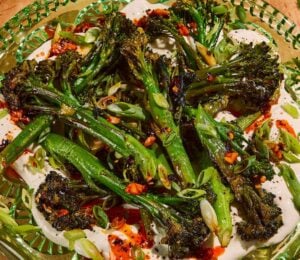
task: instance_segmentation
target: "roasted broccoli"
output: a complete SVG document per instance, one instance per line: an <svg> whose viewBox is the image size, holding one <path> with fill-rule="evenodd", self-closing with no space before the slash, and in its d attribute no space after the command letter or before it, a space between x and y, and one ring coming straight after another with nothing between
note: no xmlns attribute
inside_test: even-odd
<svg viewBox="0 0 300 260"><path fill-rule="evenodd" d="M158 223L162 223L166 234L166 236L163 242L169 244L169 255L173 258L183 258L189 256L195 249L196 251L206 239L209 233L209 230L203 221L201 216L193 217L186 215L182 215L171 208L162 203L158 197L150 193L135 195L126 192L126 185L115 175L103 167L97 158L79 146L73 143L69 140L61 136L53 134L49 134L43 144L46 149L52 154L55 154L70 162L72 164L84 175L89 175L96 182L108 188L127 202L134 203L147 210L155 219Z"/></svg>
<svg viewBox="0 0 300 260"><path fill-rule="evenodd" d="M176 173L180 179L182 186L195 183L195 174L192 167L181 140L178 126L175 124L172 113L169 109L169 104L164 93L165 90L161 89L155 72L153 63L155 63L157 56L148 50L147 47L148 40L147 36L141 28L135 35L125 40L121 50L136 78L142 82L145 88L147 96L148 96L149 108L152 118L158 129L156 133L161 141L168 154Z"/></svg>
<svg viewBox="0 0 300 260"><path fill-rule="evenodd" d="M272 56L270 47L265 42L254 46L251 44L247 45L243 45L240 49L229 61L222 64L206 68L195 72L196 76L194 82L187 87L186 94L186 98L190 103L195 104L202 103L207 101L216 95L229 95L233 104L235 99L238 100L240 112L254 112L265 109L270 105L269 101L279 87L282 75L279 69L278 57Z"/></svg>
<svg viewBox="0 0 300 260"><path fill-rule="evenodd" d="M226 137L231 130L224 128L221 123L215 121L210 115L206 113L201 105L199 105L195 123L195 127L201 142L204 147L209 153L212 160L217 166L229 184L236 200L245 213L244 218L245 220L237 224L237 231L243 240L251 240L255 239L262 240L266 240L274 235L282 224L281 209L274 204L273 201L274 196L264 190L260 187L256 187L250 179L243 175L243 171L248 167L240 167L236 157L233 161L231 156L238 147L237 145L234 146L227 142L226 144L224 137ZM258 161L254 164L258 167L260 163ZM242 158L248 155L239 154ZM264 168L259 168L260 172L264 170ZM252 170L258 170L255 166ZM239 172L235 172L238 168Z"/></svg>

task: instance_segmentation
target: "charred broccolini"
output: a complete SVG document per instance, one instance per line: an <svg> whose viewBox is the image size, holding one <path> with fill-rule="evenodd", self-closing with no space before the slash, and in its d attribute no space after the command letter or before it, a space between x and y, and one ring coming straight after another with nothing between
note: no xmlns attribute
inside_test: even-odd
<svg viewBox="0 0 300 260"><path fill-rule="evenodd" d="M134 74L136 78L142 82L145 88L149 104L149 109L153 120L158 127L157 134L167 152L175 170L183 185L184 186L195 183L195 174L189 160L181 140L178 126L175 123L171 111L169 111L169 104L161 89L159 87L159 83L154 68L153 64L157 58L155 54L150 52L147 48L148 38L142 29L130 38L124 41L121 51L128 63L130 68Z"/></svg>
<svg viewBox="0 0 300 260"><path fill-rule="evenodd" d="M166 235L166 242L170 248L169 251L170 256L176 258L181 258L185 257L198 248L206 239L209 233L210 232L200 216L191 218L187 215L183 216L171 208L160 202L158 197L149 193L138 195L133 195L125 191L126 185L117 177L103 166L96 157L89 153L84 149L65 138L54 134L49 134L43 144L48 151L61 157L73 164L79 171L87 171L90 177L100 184L104 186L118 195L128 203L134 203L145 209L160 223L160 222L164 224Z"/></svg>
<svg viewBox="0 0 300 260"><path fill-rule="evenodd" d="M282 225L281 210L273 202L274 195L265 191L264 189L254 187L253 182L247 177L243 175L243 171L247 170L248 167L252 168L251 164L241 169L238 165L238 163L234 166L226 161L226 154L237 148L237 146L227 146L224 137L226 137L231 130L230 128L224 128L221 123L216 121L209 115L205 112L201 105L199 105L195 121L195 127L201 142L204 147L209 153L212 160L218 167L220 171L230 186L236 200L243 209L245 213L245 220L237 224L237 231L243 240L254 240L252 239L265 240L273 236ZM261 163L256 158L254 165ZM260 172L264 170L264 168L259 168ZM253 170L257 173L255 165ZM238 169L238 173L234 171ZM243 154L240 155L243 159ZM267 168L270 169L271 165Z"/></svg>
<svg viewBox="0 0 300 260"><path fill-rule="evenodd" d="M236 99L241 103L240 107L242 111L255 112L264 109L269 106L269 101L279 87L280 82L283 78L279 68L278 58L272 54L269 46L265 43L261 43L254 46L250 45L242 45L239 51L228 61L222 64L206 68L195 72L195 79L187 88L185 93L187 101L194 103L204 102L216 95L228 95L232 100Z"/></svg>
<svg viewBox="0 0 300 260"><path fill-rule="evenodd" d="M34 61L27 61L16 69L6 74L6 78L3 83L3 93L7 100L8 104L10 108L22 108L32 113L43 113L56 115L68 122L70 124L97 138L98 138L125 157L133 156L137 167L143 175L146 180L150 180L156 176L158 170L155 156L134 137L119 129L104 118L100 116L96 117L93 114L93 107L89 108L82 107L73 94L68 91L68 87L72 82L65 72L62 78L55 69L57 64L61 65L64 61L71 61L68 57L69 55L74 56L73 52L67 52L58 57L54 62L47 60L43 61L37 65ZM23 71L21 68L28 63L33 67L30 73L26 74L27 78L23 77ZM44 80L45 75L49 75L46 83ZM164 165L160 165L160 170L165 170ZM23 81L18 81L21 73ZM57 80L61 83L57 86ZM65 62L63 66L68 66ZM68 71L71 75L73 71ZM61 86L67 86L65 89Z"/></svg>

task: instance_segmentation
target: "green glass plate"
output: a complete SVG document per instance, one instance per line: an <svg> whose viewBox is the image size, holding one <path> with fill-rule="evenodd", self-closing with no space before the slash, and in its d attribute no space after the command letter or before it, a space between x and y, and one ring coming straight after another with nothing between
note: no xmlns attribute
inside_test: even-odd
<svg viewBox="0 0 300 260"><path fill-rule="evenodd" d="M58 22L66 25L70 23L78 24L82 21L92 18L95 15L107 10L110 6L111 1L119 4L119 10L132 1L130 0L39 0L24 8L0 28L0 73L3 73L14 67L17 62L21 62L36 49L49 39L48 35L45 30L45 26L50 23ZM267 3L262 0L224 0L219 2L242 6L247 10L248 20L255 29L259 30L268 37L270 35L277 42L280 55L283 62L287 61L294 57L300 57L300 28L298 27L284 15ZM17 236L11 237L3 226L0 230L0 259L1 257L1 252L10 259L16 259L20 258L31 259L79 259L78 255L50 241L40 232L32 233L24 237ZM24 183L12 182L8 180L4 177L0 175L0 196L7 199L12 199L17 198L23 188L27 188ZM35 224L30 212L21 202L16 205L14 217L19 224ZM157 1L153 0L148 2L155 3L171 3L172 1L161 0ZM259 28L254 26L259 25Z"/></svg>

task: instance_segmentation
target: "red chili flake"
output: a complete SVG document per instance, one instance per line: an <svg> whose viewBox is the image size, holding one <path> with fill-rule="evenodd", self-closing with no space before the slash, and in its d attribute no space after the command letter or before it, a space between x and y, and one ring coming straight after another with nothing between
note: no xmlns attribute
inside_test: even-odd
<svg viewBox="0 0 300 260"><path fill-rule="evenodd" d="M90 28L95 26L95 25L89 22L83 22L81 23L75 27L74 33L84 33Z"/></svg>
<svg viewBox="0 0 300 260"><path fill-rule="evenodd" d="M48 35L48 36L51 40L54 36L55 32L56 29L53 27L49 25L46 25L45 27L45 31Z"/></svg>
<svg viewBox="0 0 300 260"><path fill-rule="evenodd" d="M144 16L139 19L134 19L133 22L137 27L140 27L145 28L147 24L148 19L147 16Z"/></svg>
<svg viewBox="0 0 300 260"><path fill-rule="evenodd" d="M212 82L217 78L213 75L208 73L207 76L207 80L208 82Z"/></svg>
<svg viewBox="0 0 300 260"><path fill-rule="evenodd" d="M271 117L271 115L270 111L267 111L266 113L262 115L254 122L248 127L246 128L245 132L248 133L251 131L253 131L263 124L267 119Z"/></svg>
<svg viewBox="0 0 300 260"><path fill-rule="evenodd" d="M111 123L112 124L119 124L121 121L122 120L118 117L112 116L108 116L107 121Z"/></svg>
<svg viewBox="0 0 300 260"><path fill-rule="evenodd" d="M297 138L296 132L295 131L293 127L291 126L287 120L276 120L276 124L277 128L286 130L289 133L294 137Z"/></svg>
<svg viewBox="0 0 300 260"><path fill-rule="evenodd" d="M58 41L51 45L50 53L49 57L54 56L56 56L64 53L69 50L77 50L77 45L73 42L67 39L59 39Z"/></svg>
<svg viewBox="0 0 300 260"><path fill-rule="evenodd" d="M156 8L158 9L148 10L146 12L149 17L158 17L169 18L170 14L170 12L166 9Z"/></svg>
<svg viewBox="0 0 300 260"><path fill-rule="evenodd" d="M18 180L22 180L22 177L11 167L7 167L5 170L4 174L6 175L4 176L10 180L14 181Z"/></svg>
<svg viewBox="0 0 300 260"><path fill-rule="evenodd" d="M239 155L237 152L226 152L224 159L228 164L234 164L236 162Z"/></svg>
<svg viewBox="0 0 300 260"><path fill-rule="evenodd" d="M122 217L116 217L112 220L111 225L111 227L118 230L122 228L126 223L126 220Z"/></svg>
<svg viewBox="0 0 300 260"><path fill-rule="evenodd" d="M7 103L3 101L0 101L0 109L7 108Z"/></svg>
<svg viewBox="0 0 300 260"><path fill-rule="evenodd" d="M128 193L134 195L139 195L145 192L146 192L147 188L146 186L138 183L131 183L129 184L128 184L125 190Z"/></svg>
<svg viewBox="0 0 300 260"><path fill-rule="evenodd" d="M196 22L191 22L187 24L187 27L191 29L190 30L194 31L193 32L197 31L197 26Z"/></svg>
<svg viewBox="0 0 300 260"><path fill-rule="evenodd" d="M104 25L106 20L106 19L105 15L100 15L97 20L97 21L100 25Z"/></svg>
<svg viewBox="0 0 300 260"><path fill-rule="evenodd" d="M23 115L23 110L13 110L9 112L11 113L10 114L11 118L10 119L15 123L20 122L18 121L25 123L23 124L28 124L30 121L31 120L27 117Z"/></svg>
<svg viewBox="0 0 300 260"><path fill-rule="evenodd" d="M179 32L182 36L189 36L190 32L189 34L189 29L184 24L180 23L177 25L177 28Z"/></svg>
<svg viewBox="0 0 300 260"><path fill-rule="evenodd" d="M66 209L61 209L57 211L57 217L61 217L69 214L69 211Z"/></svg>
<svg viewBox="0 0 300 260"><path fill-rule="evenodd" d="M144 143L145 148L146 147L150 147L155 143L156 139L156 137L154 136L151 136L147 137Z"/></svg>
<svg viewBox="0 0 300 260"><path fill-rule="evenodd" d="M13 110L15 111L10 111L11 120L15 123L18 122L23 115L23 111L21 110Z"/></svg>
<svg viewBox="0 0 300 260"><path fill-rule="evenodd" d="M214 247L213 250L213 257L217 258L225 252L225 248L220 246L216 246L218 247Z"/></svg>

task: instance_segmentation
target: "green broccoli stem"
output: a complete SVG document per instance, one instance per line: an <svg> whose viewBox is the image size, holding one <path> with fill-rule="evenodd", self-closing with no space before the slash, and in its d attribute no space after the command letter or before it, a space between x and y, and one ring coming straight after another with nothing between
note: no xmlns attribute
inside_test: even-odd
<svg viewBox="0 0 300 260"><path fill-rule="evenodd" d="M38 117L25 127L11 143L7 145L4 149L0 154L0 173L3 173L4 170L20 156L25 149L35 141L36 141L43 131L47 129L51 125L52 117L47 115L47 116L43 115Z"/></svg>
<svg viewBox="0 0 300 260"><path fill-rule="evenodd" d="M199 97L209 94L217 92L221 93L224 92L224 94L231 95L236 95L240 92L243 91L236 86L238 86L242 84L242 82L237 80L234 80L234 82L223 83L219 84L212 84L210 85L206 84L206 86L199 88L197 87L197 83L193 84L193 86L186 91L186 99L188 100L194 97L201 96Z"/></svg>
<svg viewBox="0 0 300 260"><path fill-rule="evenodd" d="M122 22L119 18L120 16L113 15L107 19L105 26L102 30L96 42L96 48L91 50L93 53L88 55L84 62L86 64L90 64L86 67L83 67L81 74L77 79L74 84L73 89L76 94L80 94L95 78L101 78L101 71L115 60L118 49L116 45L117 45L118 39L115 37L120 37L120 33Z"/></svg>
<svg viewBox="0 0 300 260"><path fill-rule="evenodd" d="M195 174L187 154L183 146L179 131L178 126L176 126L171 112L166 108L159 106L155 97L157 95L162 95L158 87L158 84L151 74L145 72L142 76L142 80L146 88L149 100L150 110L152 116L155 122L160 128L158 135L170 158L172 162L174 168L179 177L181 178L183 186L187 186L189 184L194 184L196 180Z"/></svg>
<svg viewBox="0 0 300 260"><path fill-rule="evenodd" d="M81 93L89 83L90 82L95 78L102 69L110 64L110 59L109 59L112 55L115 46L113 45L109 45L111 46L103 46L104 50L101 50L101 53L99 54L100 58L93 62L88 69L89 73L83 74L85 75L81 77L76 80L74 84L74 92L77 94Z"/></svg>
<svg viewBox="0 0 300 260"><path fill-rule="evenodd" d="M170 214L170 213L165 206L157 201L157 197L148 193L145 195L133 195L125 191L126 185L115 175L107 170L96 157L83 148L75 144L69 140L61 136L54 134L49 134L43 143L45 149L68 161L76 167L79 171L85 175L88 175L97 182L103 185L118 195L129 203L135 203L143 207L149 211L153 217L160 218L166 224L168 218L172 218L177 219L177 216Z"/></svg>
<svg viewBox="0 0 300 260"><path fill-rule="evenodd" d="M232 232L232 219L230 211L230 205L234 198L232 193L230 189L223 184L218 172L213 167L211 173L212 173L210 183L211 183L211 187L213 191L216 195L216 199L213 204L217 217L219 226L217 235L219 240L222 247L226 247L229 243L231 238Z"/></svg>
<svg viewBox="0 0 300 260"><path fill-rule="evenodd" d="M293 202L297 210L300 212L300 183L295 173L291 167L289 165L285 164L281 164L278 166L280 170L280 174L283 178L293 198Z"/></svg>
<svg viewBox="0 0 300 260"><path fill-rule="evenodd" d="M230 143L230 144L234 150L238 152L240 154L246 156L250 156L235 140L231 140L228 135L230 129L220 123L218 124L214 121L212 117L206 116L203 120L212 125L217 131L220 136L221 140L224 142ZM185 107L185 111L188 116L192 119L196 119L198 111L198 110L191 107ZM204 105L202 108L205 113L210 114L208 115L213 116L212 109ZM231 130L235 136L242 137L241 133L237 133L239 132ZM217 103L222 102L223 101L216 101L212 103L216 106L213 108L216 108L221 105ZM200 127L199 131L203 131L201 123L200 126L198 124L198 128ZM197 125L196 123L196 127L197 129Z"/></svg>
<svg viewBox="0 0 300 260"><path fill-rule="evenodd" d="M202 69L204 66L205 68L204 63L199 57L196 52L186 41L183 36L182 37L174 27L172 23L170 23L163 19L159 19L159 25L156 25L164 31L169 32L176 42L183 50L186 55L186 61L191 68L194 69Z"/></svg>
<svg viewBox="0 0 300 260"><path fill-rule="evenodd" d="M157 222L161 224L162 223L165 229L167 242L170 249L170 255L173 256L183 258L190 254L193 249L201 247L201 244L207 237L209 233L208 229L200 217L193 219L191 219L187 216L180 215L177 211L167 206L159 201L158 196L149 193L138 195L133 195L126 192L126 185L115 175L106 169L95 156L91 154L83 148L73 143L69 140L61 136L54 134L49 134L43 143L44 147L53 154L54 153L73 164L79 171L90 175L95 181L109 189L119 196L128 203L133 203L148 211Z"/></svg>
<svg viewBox="0 0 300 260"><path fill-rule="evenodd" d="M218 122L214 123L212 118L207 114L205 112L201 105L199 105L195 122L195 127L200 140L203 146L208 152L212 160L218 167L223 176L228 182L236 200L243 208L245 212L246 221L244 221L237 223L237 231L243 240L249 240L258 239L263 240L268 239L277 232L278 228L282 225L281 211L273 202L273 200L269 201L264 200L265 197L272 196L261 189L254 188L250 180L242 174L236 174L233 166L225 161L225 157L227 150L226 142L223 142L218 130L216 126ZM257 163L261 163L258 160Z"/></svg>
<svg viewBox="0 0 300 260"><path fill-rule="evenodd" d="M207 42L207 48L210 50L214 49L218 42L219 37L221 33L225 23L225 19L220 19L219 24L218 22L218 27L216 31L212 36L209 42L208 44Z"/></svg>
<svg viewBox="0 0 300 260"><path fill-rule="evenodd" d="M197 9L189 5L188 8L189 11L191 15L196 23L198 28L197 29L197 33L196 40L201 43L201 44L206 46L205 40L206 28L206 22L197 10Z"/></svg>
<svg viewBox="0 0 300 260"><path fill-rule="evenodd" d="M43 96L58 104L61 108L61 114L57 115L63 118L69 118L69 122L83 130L85 132L101 140L113 149L125 157L133 156L138 167L146 180L152 179L156 176L157 170L157 166L156 159L151 152L141 143L131 135L125 133L103 118L99 116L96 119L91 111L81 107L76 100L74 100L54 89L44 89L35 87L33 91L35 94ZM63 109L67 107L71 109L70 115L64 114Z"/></svg>

